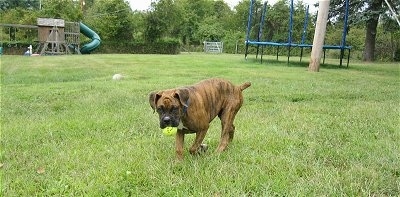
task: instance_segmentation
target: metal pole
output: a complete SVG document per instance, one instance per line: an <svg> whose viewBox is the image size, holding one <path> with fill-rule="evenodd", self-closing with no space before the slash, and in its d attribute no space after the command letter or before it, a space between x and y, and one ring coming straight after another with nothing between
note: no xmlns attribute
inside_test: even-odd
<svg viewBox="0 0 400 197"><path fill-rule="evenodd" d="M301 44L304 44L305 42L307 31L308 22L309 14L309 6L307 6L305 13L305 17L303 27L302 37Z"/></svg>
<svg viewBox="0 0 400 197"><path fill-rule="evenodd" d="M342 66L342 61L344 57L344 51L346 44L346 40L348 25L348 20L349 4L349 0L346 0L345 3L345 8L344 25L342 34L342 38L340 46L340 66Z"/></svg>
<svg viewBox="0 0 400 197"><path fill-rule="evenodd" d="M288 52L287 63L289 63L291 49L292 41L293 24L293 20L294 6L293 0L291 0L290 11L290 16L289 27L288 44Z"/></svg>
<svg viewBox="0 0 400 197"><path fill-rule="evenodd" d="M245 58L247 61L248 49L248 45L249 45L248 43L251 29L252 15L253 0L250 1L249 12L248 18L247 29L246 35L245 46L246 44L245 51Z"/></svg>

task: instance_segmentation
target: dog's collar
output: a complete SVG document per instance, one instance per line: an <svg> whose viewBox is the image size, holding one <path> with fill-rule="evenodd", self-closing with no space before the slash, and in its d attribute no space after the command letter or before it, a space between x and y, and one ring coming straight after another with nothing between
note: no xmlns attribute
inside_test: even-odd
<svg viewBox="0 0 400 197"><path fill-rule="evenodd" d="M185 114L187 113L187 110L189 106L190 101L189 103L190 100L188 99L186 103L186 106L184 105L182 110L184 115Z"/></svg>

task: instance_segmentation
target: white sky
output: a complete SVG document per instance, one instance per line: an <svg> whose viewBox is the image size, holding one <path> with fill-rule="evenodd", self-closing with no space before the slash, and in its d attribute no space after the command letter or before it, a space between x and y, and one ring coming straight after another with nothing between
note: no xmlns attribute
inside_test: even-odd
<svg viewBox="0 0 400 197"><path fill-rule="evenodd" d="M147 10L149 7L152 0L127 0L133 10ZM315 9L312 5L319 1L317 0L303 0L304 3L310 5L310 11L312 11ZM224 0L229 6L233 8L234 6L238 4L241 0ZM269 4L273 5L278 0L268 0Z"/></svg>

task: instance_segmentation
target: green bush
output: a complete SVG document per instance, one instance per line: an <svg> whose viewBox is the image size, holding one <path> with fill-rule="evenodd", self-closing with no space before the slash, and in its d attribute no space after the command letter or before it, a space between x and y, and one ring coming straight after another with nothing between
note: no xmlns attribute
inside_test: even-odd
<svg viewBox="0 0 400 197"><path fill-rule="evenodd" d="M120 54L125 54L129 53L136 54L179 54L180 50L180 45L179 41L173 40L163 40L152 43L134 42L112 42L102 41L99 48L93 51L93 53ZM23 55L28 49L29 45L32 45L34 54L38 46L38 43L24 42L4 42L2 44L3 50L3 54L10 55ZM82 47L85 43L82 43L81 46Z"/></svg>
<svg viewBox="0 0 400 197"><path fill-rule="evenodd" d="M394 54L394 61L400 61L400 48L397 48Z"/></svg>
<svg viewBox="0 0 400 197"><path fill-rule="evenodd" d="M29 45L32 45L33 50L33 54L34 53L38 46L38 43L26 42L7 42L7 41L2 43L3 51L1 52L5 55L23 55L28 49Z"/></svg>
<svg viewBox="0 0 400 197"><path fill-rule="evenodd" d="M179 41L175 40L161 40L152 43L134 42L111 42L103 41L100 46L99 49L95 50L94 53L111 53L124 54L128 53L137 54L179 54L180 50L180 45Z"/></svg>

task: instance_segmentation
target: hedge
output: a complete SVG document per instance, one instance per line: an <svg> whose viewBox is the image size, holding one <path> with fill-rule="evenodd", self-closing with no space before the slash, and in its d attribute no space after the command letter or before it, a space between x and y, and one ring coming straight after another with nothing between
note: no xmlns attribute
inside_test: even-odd
<svg viewBox="0 0 400 197"><path fill-rule="evenodd" d="M92 52L95 53L120 53L143 54L179 54L180 50L180 43L177 41L172 40L168 41L160 41L152 43L130 42L106 42L102 41L99 48Z"/></svg>
<svg viewBox="0 0 400 197"><path fill-rule="evenodd" d="M179 41L171 40L164 41L160 41L152 43L128 42L112 42L102 41L99 48L95 49L92 53L106 53L111 54L115 53L134 54L180 54L180 45ZM8 55L23 55L28 49L29 45L32 45L34 53L38 46L37 42L33 43L21 42L4 42L2 44L3 50L3 54ZM81 46L82 46L86 43L82 43Z"/></svg>
<svg viewBox="0 0 400 197"><path fill-rule="evenodd" d="M33 51L33 53L36 49L38 45L37 43L19 42L3 42L2 45L0 45L3 49L2 52L2 54L7 55L24 55L24 54L28 49L29 45L32 45Z"/></svg>

